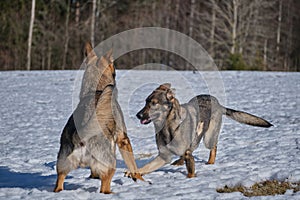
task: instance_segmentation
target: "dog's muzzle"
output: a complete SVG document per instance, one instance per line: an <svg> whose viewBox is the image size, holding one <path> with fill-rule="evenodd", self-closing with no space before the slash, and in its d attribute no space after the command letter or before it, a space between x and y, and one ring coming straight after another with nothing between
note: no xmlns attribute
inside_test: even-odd
<svg viewBox="0 0 300 200"><path fill-rule="evenodd" d="M149 124L151 121L150 117L146 114L145 115L145 110L144 108L136 114L136 116L140 121L141 124Z"/></svg>

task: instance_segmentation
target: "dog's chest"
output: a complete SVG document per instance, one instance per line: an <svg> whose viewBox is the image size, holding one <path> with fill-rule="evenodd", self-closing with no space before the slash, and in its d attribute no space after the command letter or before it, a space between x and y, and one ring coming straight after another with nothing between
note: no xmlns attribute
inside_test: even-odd
<svg viewBox="0 0 300 200"><path fill-rule="evenodd" d="M196 111L194 107L190 106L189 107L185 106L183 110L184 110L184 115L182 115L182 121L180 121L180 123L175 126L165 127L158 137L157 145L162 145L175 155L179 155L180 156L184 154L187 149L191 148L191 145L197 136L197 127L199 120L199 118Z"/></svg>
<svg viewBox="0 0 300 200"><path fill-rule="evenodd" d="M92 162L92 157L88 150L87 151L87 147L83 144L73 150L73 151L68 157L71 163L78 163L80 167L85 167L90 166L91 160Z"/></svg>
<svg viewBox="0 0 300 200"><path fill-rule="evenodd" d="M109 165L109 164L114 162L115 158L115 151L116 145L114 141L112 140L107 140L103 139L103 135L102 137L95 137L90 139L86 141L83 140L78 143L75 147L72 152L68 157L69 161L75 166L79 166L83 168L95 165L96 163L100 163Z"/></svg>

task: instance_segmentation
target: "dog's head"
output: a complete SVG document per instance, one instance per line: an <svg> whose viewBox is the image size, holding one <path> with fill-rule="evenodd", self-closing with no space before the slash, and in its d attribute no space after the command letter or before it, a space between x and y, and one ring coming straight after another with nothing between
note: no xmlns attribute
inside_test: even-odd
<svg viewBox="0 0 300 200"><path fill-rule="evenodd" d="M177 101L174 94L173 90L171 88L171 84L167 83L161 85L157 88L147 97L145 106L136 115L142 124L147 124L151 122L152 120L155 124L159 124L161 125L163 124L174 105Z"/></svg>
<svg viewBox="0 0 300 200"><path fill-rule="evenodd" d="M115 68L113 63L112 50L108 51L104 56L98 57L93 49L91 44L88 42L85 46L85 52L86 58L85 62L86 68L83 77L81 91L81 95L84 95L83 96L89 92L102 91L106 86L111 85L115 85Z"/></svg>

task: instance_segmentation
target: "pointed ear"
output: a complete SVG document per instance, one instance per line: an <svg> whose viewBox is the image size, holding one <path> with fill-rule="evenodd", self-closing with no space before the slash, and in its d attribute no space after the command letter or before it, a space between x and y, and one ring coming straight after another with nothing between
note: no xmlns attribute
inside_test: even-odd
<svg viewBox="0 0 300 200"><path fill-rule="evenodd" d="M171 88L171 84L169 83L165 83L161 85L156 89L163 90L169 90Z"/></svg>
<svg viewBox="0 0 300 200"><path fill-rule="evenodd" d="M86 42L85 47L85 56L86 56L88 60L95 56L96 56L96 55L90 42Z"/></svg>
<svg viewBox="0 0 300 200"><path fill-rule="evenodd" d="M113 58L113 49L111 48L106 54L105 56L104 56L109 63L113 63L114 59Z"/></svg>

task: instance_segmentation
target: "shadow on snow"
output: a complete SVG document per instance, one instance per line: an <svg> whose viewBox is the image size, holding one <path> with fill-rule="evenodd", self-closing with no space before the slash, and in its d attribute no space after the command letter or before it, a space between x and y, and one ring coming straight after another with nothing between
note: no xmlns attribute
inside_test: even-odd
<svg viewBox="0 0 300 200"><path fill-rule="evenodd" d="M53 191L55 185L57 174L51 175L43 175L40 173L32 173L12 172L9 168L4 166L0 166L0 188L15 188L32 189L45 190L51 192ZM182 171L182 168L174 166L174 169L170 169L162 168L156 171L163 171L167 173L180 173L185 174L185 171ZM82 185L65 182L64 185L66 190L75 190L83 187ZM136 160L138 167L142 167L153 159L153 158L148 159ZM127 167L123 160L117 159L117 168L123 169L127 169ZM48 167L54 169L55 162L52 162L44 164ZM123 181L118 179L112 181L117 184L122 185ZM91 188L84 188L88 191L94 191L98 188L93 187ZM68 175L66 179L70 179L73 177Z"/></svg>

